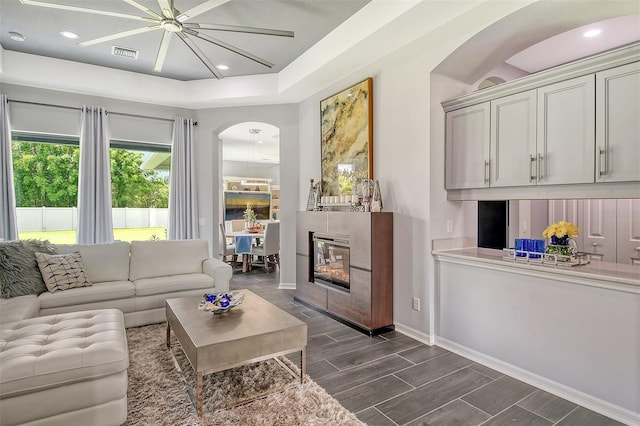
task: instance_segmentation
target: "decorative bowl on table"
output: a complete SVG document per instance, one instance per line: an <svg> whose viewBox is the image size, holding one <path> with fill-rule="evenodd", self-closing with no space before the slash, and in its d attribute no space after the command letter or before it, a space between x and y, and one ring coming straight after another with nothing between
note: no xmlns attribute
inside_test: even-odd
<svg viewBox="0 0 640 426"><path fill-rule="evenodd" d="M257 233L261 231L262 231L262 229L260 225L252 227L246 227L245 230L246 232L253 233Z"/></svg>
<svg viewBox="0 0 640 426"><path fill-rule="evenodd" d="M233 292L228 292L208 294L204 293L202 301L198 305L198 310L202 310L212 312L215 314L225 313L242 304L244 299L244 294L238 291L231 291Z"/></svg>

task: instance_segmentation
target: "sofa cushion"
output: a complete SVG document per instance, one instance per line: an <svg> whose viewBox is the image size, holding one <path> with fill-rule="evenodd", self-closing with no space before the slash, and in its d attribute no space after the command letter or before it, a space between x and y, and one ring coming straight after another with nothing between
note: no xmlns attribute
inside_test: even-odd
<svg viewBox="0 0 640 426"><path fill-rule="evenodd" d="M1 297L7 298L33 294L37 295L47 291L46 287L36 261L35 252L53 253L54 248L48 241L32 240L18 240L20 241L0 242L0 275Z"/></svg>
<svg viewBox="0 0 640 426"><path fill-rule="evenodd" d="M80 244L64 245L55 245L56 252L62 254L66 253L79 252L82 256L85 265L85 269L92 283L115 281L126 281L129 277L129 256L130 244L127 242L118 242L116 243L95 244L85 245Z"/></svg>
<svg viewBox="0 0 640 426"><path fill-rule="evenodd" d="M208 245L206 240L180 240L176 241L131 241L130 274L128 278L132 281L147 278L163 277L186 274L202 273L202 262L209 257Z"/></svg>
<svg viewBox="0 0 640 426"><path fill-rule="evenodd" d="M136 296L145 296L180 291L195 290L199 289L206 290L213 290L213 278L205 274L198 273L194 274L190 274L162 277L141 279L133 282Z"/></svg>
<svg viewBox="0 0 640 426"><path fill-rule="evenodd" d="M132 283L128 281L117 281L115 282L108 282L96 283L89 287L74 288L63 292L49 293L50 292L42 293L39 297L41 309L83 304L88 303L112 300L132 297L136 294Z"/></svg>
<svg viewBox="0 0 640 426"><path fill-rule="evenodd" d="M128 368L128 357L126 337L122 312L114 309L87 311L33 318L8 324L0 328L0 399L6 397L81 381L89 380L122 372Z"/></svg>
<svg viewBox="0 0 640 426"><path fill-rule="evenodd" d="M26 295L8 299L0 299L0 324L18 321L38 316L40 309L40 303L36 295Z"/></svg>
<svg viewBox="0 0 640 426"><path fill-rule="evenodd" d="M51 292L55 292L75 288L89 286L91 285L84 267L81 255L77 253L54 255L43 253L36 253L37 262L47 289Z"/></svg>

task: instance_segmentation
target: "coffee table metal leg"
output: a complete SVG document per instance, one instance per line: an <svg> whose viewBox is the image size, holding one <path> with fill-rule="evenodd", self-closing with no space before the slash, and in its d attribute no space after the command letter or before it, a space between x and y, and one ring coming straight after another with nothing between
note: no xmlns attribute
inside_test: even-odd
<svg viewBox="0 0 640 426"><path fill-rule="evenodd" d="M170 325L168 321L167 323L166 340L166 344L167 348L170 348Z"/></svg>
<svg viewBox="0 0 640 426"><path fill-rule="evenodd" d="M306 374L306 347L305 345L302 349L301 354L301 384L304 383L304 379Z"/></svg>
<svg viewBox="0 0 640 426"><path fill-rule="evenodd" d="M199 417L202 416L203 412L203 398L202 394L203 380L203 373L198 371L197 376L197 386L196 390L197 410L197 414Z"/></svg>

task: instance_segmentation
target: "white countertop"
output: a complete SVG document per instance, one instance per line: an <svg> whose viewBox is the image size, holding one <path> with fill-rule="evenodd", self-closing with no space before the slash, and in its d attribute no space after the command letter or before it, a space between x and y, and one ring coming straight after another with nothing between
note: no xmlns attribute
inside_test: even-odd
<svg viewBox="0 0 640 426"><path fill-rule="evenodd" d="M632 293L640 294L640 267L626 264L593 261L585 265L568 267L549 264L526 263L522 261L504 260L503 257L506 253L500 250L473 248L441 250L433 250L432 253L437 260L474 265L480 267L484 267L528 275L553 278L554 280Z"/></svg>

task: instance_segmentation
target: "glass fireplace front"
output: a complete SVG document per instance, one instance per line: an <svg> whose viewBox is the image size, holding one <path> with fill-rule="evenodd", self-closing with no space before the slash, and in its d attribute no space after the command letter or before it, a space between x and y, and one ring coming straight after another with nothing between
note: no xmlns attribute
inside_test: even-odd
<svg viewBox="0 0 640 426"><path fill-rule="evenodd" d="M348 237L341 235L337 235L313 233L312 241L313 255L310 259L311 264L310 271L310 281L322 284L345 291L350 291L350 250Z"/></svg>

